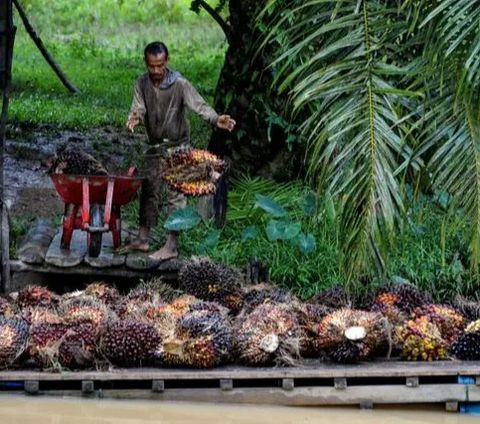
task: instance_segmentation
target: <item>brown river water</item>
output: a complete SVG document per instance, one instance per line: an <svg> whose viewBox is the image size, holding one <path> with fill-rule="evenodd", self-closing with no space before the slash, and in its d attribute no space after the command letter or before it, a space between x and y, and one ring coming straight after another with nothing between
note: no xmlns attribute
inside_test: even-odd
<svg viewBox="0 0 480 424"><path fill-rule="evenodd" d="M330 408L268 407L239 405L225 405L161 402L63 399L57 398L33 398L6 396L0 396L0 424L114 424L148 424L152 423L165 424L193 423L198 424L228 423L269 424L303 423L334 424L455 424L480 423L480 417L442 411L442 407L421 408L417 407L393 408L376 408L372 411L362 411L355 407L349 408Z"/></svg>

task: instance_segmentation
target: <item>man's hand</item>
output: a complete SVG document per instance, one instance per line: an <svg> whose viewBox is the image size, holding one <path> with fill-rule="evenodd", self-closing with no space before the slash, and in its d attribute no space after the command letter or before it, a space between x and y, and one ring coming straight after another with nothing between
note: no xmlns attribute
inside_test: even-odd
<svg viewBox="0 0 480 424"><path fill-rule="evenodd" d="M228 115L220 115L218 118L217 123L217 127L228 131L231 132L236 124L235 120L231 119L232 118Z"/></svg>
<svg viewBox="0 0 480 424"><path fill-rule="evenodd" d="M137 111L135 110L129 118L128 118L126 126L128 127L131 132L134 132L134 128L140 123L141 119Z"/></svg>

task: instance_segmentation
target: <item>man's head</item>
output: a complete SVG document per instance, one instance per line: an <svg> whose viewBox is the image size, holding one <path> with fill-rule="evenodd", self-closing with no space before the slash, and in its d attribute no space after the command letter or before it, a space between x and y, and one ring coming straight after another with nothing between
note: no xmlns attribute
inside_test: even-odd
<svg viewBox="0 0 480 424"><path fill-rule="evenodd" d="M147 45L144 51L144 55L145 61L151 80L158 83L162 82L165 77L167 69L167 65L169 60L169 54L168 49L164 43L156 41L158 42L153 42Z"/></svg>

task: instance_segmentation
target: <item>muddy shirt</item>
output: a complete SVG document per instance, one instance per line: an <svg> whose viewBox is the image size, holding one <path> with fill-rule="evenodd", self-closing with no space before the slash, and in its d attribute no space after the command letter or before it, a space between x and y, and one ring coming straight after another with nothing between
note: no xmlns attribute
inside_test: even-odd
<svg viewBox="0 0 480 424"><path fill-rule="evenodd" d="M187 114L190 109L212 125L216 125L218 115L213 108L208 105L188 80L183 77L177 72L167 70L166 78L158 87L154 86L147 73L141 76L136 80L132 105L130 111L131 115L135 109L144 123L146 128L150 145L160 144L167 140L172 142L183 141L189 141L190 131Z"/></svg>

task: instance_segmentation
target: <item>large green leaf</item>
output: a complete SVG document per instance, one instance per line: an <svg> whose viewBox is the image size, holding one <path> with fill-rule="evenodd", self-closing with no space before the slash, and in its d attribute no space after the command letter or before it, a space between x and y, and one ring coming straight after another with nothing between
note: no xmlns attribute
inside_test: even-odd
<svg viewBox="0 0 480 424"><path fill-rule="evenodd" d="M278 217L282 217L286 215L286 211L275 201L269 197L259 194L255 194L256 200L255 206L260 208L272 215Z"/></svg>
<svg viewBox="0 0 480 424"><path fill-rule="evenodd" d="M295 238L300 233L301 229L301 223L292 223L285 221L272 220L268 222L266 229L267 236L270 241L285 240L289 240Z"/></svg>
<svg viewBox="0 0 480 424"><path fill-rule="evenodd" d="M257 236L258 232L258 230L257 228L253 226L248 226L250 227L245 228L242 233L242 241L253 239Z"/></svg>
<svg viewBox="0 0 480 424"><path fill-rule="evenodd" d="M300 234L299 237L299 245L300 249L303 254L308 254L313 252L316 248L316 240L314 235L310 233L306 234Z"/></svg>
<svg viewBox="0 0 480 424"><path fill-rule="evenodd" d="M170 231L183 231L188 230L194 227L201 222L201 218L197 212L195 208L189 207L184 208L176 210L171 213L164 224L164 228Z"/></svg>

